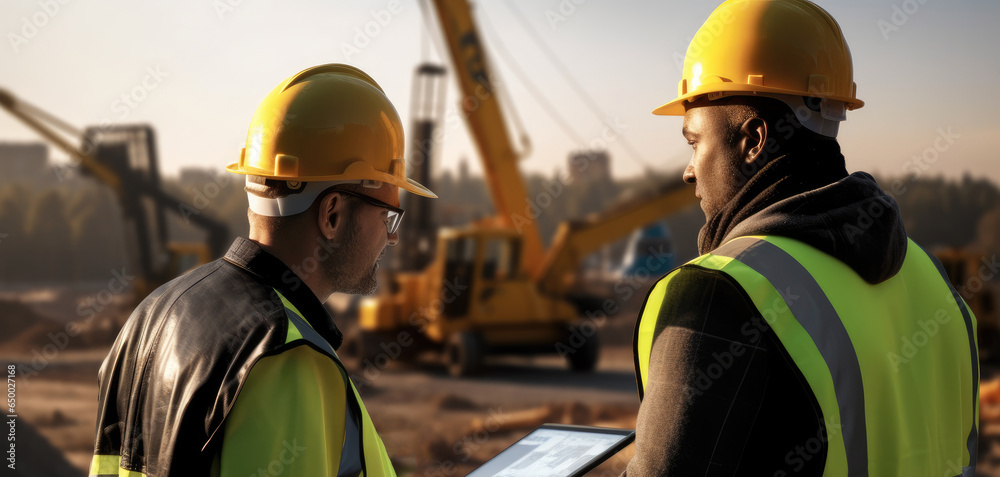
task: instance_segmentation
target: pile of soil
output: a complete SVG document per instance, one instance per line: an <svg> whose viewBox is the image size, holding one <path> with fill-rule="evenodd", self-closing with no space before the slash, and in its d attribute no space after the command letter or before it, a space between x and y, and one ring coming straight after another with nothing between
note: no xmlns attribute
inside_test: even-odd
<svg viewBox="0 0 1000 477"><path fill-rule="evenodd" d="M22 420L18 420L16 426L16 471L23 475L30 475L42 477L78 477L81 473L64 458L62 451L56 448L43 436L36 431L33 426Z"/></svg>
<svg viewBox="0 0 1000 477"><path fill-rule="evenodd" d="M113 343L117 336L120 327L111 326L112 320L93 321L95 322L79 324L71 330L74 335L70 336L70 330L66 325L49 322L38 323L22 332L14 343L10 343L8 348L22 351L39 350L47 346L55 345L59 350L68 349L72 350L89 349L99 347L107 348Z"/></svg>
<svg viewBox="0 0 1000 477"><path fill-rule="evenodd" d="M0 329L4 330L4 333L0 334L0 344L17 337L28 329L42 323L50 323L49 319L41 315L29 306L17 300L12 300L0 299Z"/></svg>
<svg viewBox="0 0 1000 477"><path fill-rule="evenodd" d="M63 323L59 323L53 319L38 312L29 305L17 300L0 299L0 328L6 332L0 335L0 342L5 349L23 352L40 351L46 347L60 349L87 349L110 346L116 338L119 330L127 315L121 310L113 309L91 317L83 317Z"/></svg>

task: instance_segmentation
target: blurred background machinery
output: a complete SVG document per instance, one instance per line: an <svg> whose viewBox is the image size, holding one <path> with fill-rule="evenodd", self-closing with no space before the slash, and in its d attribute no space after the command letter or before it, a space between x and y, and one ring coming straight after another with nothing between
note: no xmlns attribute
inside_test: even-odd
<svg viewBox="0 0 1000 477"><path fill-rule="evenodd" d="M188 203L166 192L162 186L158 164L155 131L148 125L104 125L80 131L59 118L40 109L6 91L0 90L0 106L79 163L85 176L91 176L112 190L117 197L122 215L126 250L130 273L136 273L135 296L139 301L155 288L183 272L223 254L230 238L227 226ZM167 231L167 213L179 214L205 232L205 239L201 242L169 242Z"/></svg>

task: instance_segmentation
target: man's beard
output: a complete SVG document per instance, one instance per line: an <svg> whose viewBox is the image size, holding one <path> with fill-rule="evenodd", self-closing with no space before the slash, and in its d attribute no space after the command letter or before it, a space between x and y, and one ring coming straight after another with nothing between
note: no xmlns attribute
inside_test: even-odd
<svg viewBox="0 0 1000 477"><path fill-rule="evenodd" d="M340 260L334 259L330 261L329 266L324 268L327 280L332 283L335 292L350 294L373 295L377 289L377 278L376 273L379 263L386 253L384 248L380 254L374 264L357 263L349 259L349 257L356 257L356 251L361 247L359 230L351 229L344 243L339 246L340 251L339 255Z"/></svg>
<svg viewBox="0 0 1000 477"><path fill-rule="evenodd" d="M352 294L369 295L373 295L377 290L377 271L379 264L385 253L385 249L382 250L376 261L367 271L357 275L357 282L353 291L347 292Z"/></svg>

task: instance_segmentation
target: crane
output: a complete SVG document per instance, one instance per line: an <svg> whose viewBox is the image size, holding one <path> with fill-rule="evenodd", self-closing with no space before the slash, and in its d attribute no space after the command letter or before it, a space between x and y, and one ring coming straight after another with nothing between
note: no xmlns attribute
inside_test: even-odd
<svg viewBox="0 0 1000 477"><path fill-rule="evenodd" d="M127 255L137 278L136 295L140 299L161 284L178 275L191 266L204 263L223 254L230 238L228 227L222 222L204 213L189 213L199 209L168 193L162 188L158 168L155 133L150 125L115 125L88 128L82 132L53 115L0 88L0 105L12 115L79 163L85 174L92 176L112 190L117 197L124 219ZM166 211L182 214L193 224L205 231L207 239L202 243L167 242ZM78 138L80 146L74 144L62 134Z"/></svg>
<svg viewBox="0 0 1000 477"><path fill-rule="evenodd" d="M579 311L569 296L573 288L575 271L581 259L601 246L621 238L637 228L694 204L697 199L679 180L590 219L561 225L552 247L545 251L536 223L528 210L530 203L511 140L477 29L467 0L431 0L463 95L460 103L480 157L497 215L461 227L439 229L435 257L421 270L398 271L390 277L389 291L361 302L358 335L355 340L360 358L374 360L387 342L397 341L413 352L429 348L443 350L449 372L457 377L477 373L487 354L562 353L573 370L591 370L596 366L599 348L595 336L570 341L574 327L580 323Z"/></svg>

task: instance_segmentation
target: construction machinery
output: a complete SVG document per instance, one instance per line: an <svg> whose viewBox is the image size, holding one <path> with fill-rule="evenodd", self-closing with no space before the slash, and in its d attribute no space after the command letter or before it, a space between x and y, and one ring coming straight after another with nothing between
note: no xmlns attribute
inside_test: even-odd
<svg viewBox="0 0 1000 477"><path fill-rule="evenodd" d="M634 232L629 239L622 265L619 271L622 277L660 277L675 267L673 244L670 229L665 221L661 221Z"/></svg>
<svg viewBox="0 0 1000 477"><path fill-rule="evenodd" d="M222 222L211 217L196 207L167 193L162 187L158 166L155 132L149 125L104 125L80 131L56 117L18 98L6 91L0 89L0 105L27 126L78 162L84 175L91 176L112 189L117 197L123 216L126 250L129 262L129 272L137 277L134 290L139 300L163 283L192 267L204 263L223 254L230 238L228 227ZM167 234L167 210L178 214L205 232L205 242L189 243L168 242ZM78 138L80 146L72 143L67 137Z"/></svg>
<svg viewBox="0 0 1000 477"><path fill-rule="evenodd" d="M407 176L428 188L432 188L431 165L437 144L434 137L434 132L444 113L446 85L446 69L442 66L424 62L416 68L411 94L411 126L407 135L411 139L408 148L410 156L406 162L412 167ZM407 220L401 223L399 233L407 238L408 246L393 251L399 255L393 269L401 271L414 271L421 270L428 266L433 259L437 228L433 219L432 202L408 193L402 200L402 204L407 213Z"/></svg>
<svg viewBox="0 0 1000 477"><path fill-rule="evenodd" d="M977 326L977 336L980 352L980 360L985 363L994 363L1000 359L996 352L1000 347L1000 310L997 300L1000 295L1000 288L986 278L992 276L984 255L973 252L950 248L935 251L935 255L947 273L953 285L965 301L976 318Z"/></svg>
<svg viewBox="0 0 1000 477"><path fill-rule="evenodd" d="M643 197L638 197L607 212L580 221L562 224L551 247L545 251L536 223L538 208L545 208L529 199L517 162L519 158L512 145L479 36L466 0L433 0L433 5L463 97L460 103L467 124L474 137L497 215L457 228L446 228L438 231L436 252L424 267L391 274L380 295L364 300L360 307L359 332L354 341L361 359L375 360L387 342L411 343L406 350L412 352L429 348L443 350L450 374L460 376L477 373L486 354L522 354L557 353L564 356L573 370L593 370L598 360L598 342L592 327L581 326L579 302L572 300L580 261L604 245L628 235L634 229L689 206L697 200L680 180ZM417 129L418 142L432 136L433 125Z"/></svg>

